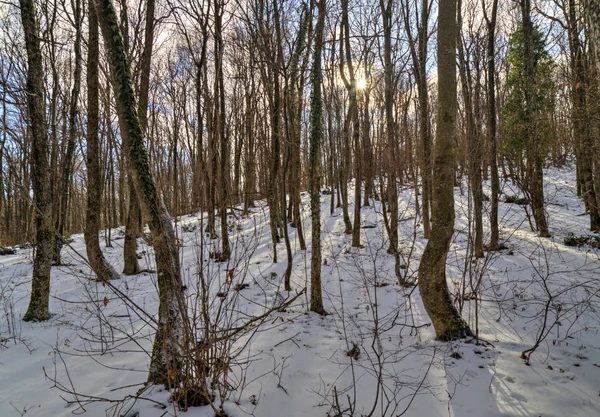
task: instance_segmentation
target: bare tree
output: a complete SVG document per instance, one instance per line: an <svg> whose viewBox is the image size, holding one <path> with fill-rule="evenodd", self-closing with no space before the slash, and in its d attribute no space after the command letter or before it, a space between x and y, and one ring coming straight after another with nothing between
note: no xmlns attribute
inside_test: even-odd
<svg viewBox="0 0 600 417"><path fill-rule="evenodd" d="M322 300L321 277L321 220L320 199L321 193L320 155L320 151L323 135L323 110L322 87L322 59L323 37L326 9L326 0L319 0L317 6L318 17L314 35L314 44L313 59L310 78L311 84L310 113L310 128L309 139L310 143L309 162L309 177L312 225L311 281L310 310L320 314L325 314Z"/></svg>
<svg viewBox="0 0 600 417"><path fill-rule="evenodd" d="M69 201L76 141L77 131L78 103L81 85L82 59L81 45L82 41L82 36L81 23L83 16L81 9L81 0L74 0L74 12L75 40L74 44L75 62L73 77L73 85L69 107L69 128L66 150L62 165L62 179L60 191L60 207L57 219L56 230L56 244L54 254L54 261L56 265L61 265L61 252L67 219Z"/></svg>
<svg viewBox="0 0 600 417"><path fill-rule="evenodd" d="M457 102L456 61L457 6L457 0L440 0L438 15L438 32L437 45L438 67L438 100L436 126L436 138L434 150L432 209L432 229L436 231L430 235L419 266L419 287L426 310L433 323L438 340L451 340L472 334L469 327L452 304L446 281L446 260L454 229L455 212L454 207L454 151Z"/></svg>
<svg viewBox="0 0 600 417"><path fill-rule="evenodd" d="M291 226L296 228L301 250L306 250L306 246L304 235L300 210L301 168L300 152L301 148L301 135L302 131L301 120L303 108L302 92L306 76L303 75L305 69L300 61L303 54L305 62L308 57L308 51L306 39L311 17L307 5L304 1L302 4L302 16L297 37L296 47L290 61L290 81L287 91L286 110L290 148L290 206L289 217L292 221Z"/></svg>
<svg viewBox="0 0 600 417"><path fill-rule="evenodd" d="M342 34L340 40L340 71L341 77L348 92L349 101L347 118L344 125L344 137L346 137L347 156L344 169L347 174L351 162L351 147L348 141L350 137L350 128L352 132L352 143L354 148L355 185L354 194L354 228L351 227L352 239L352 247L360 247L360 225L361 185L362 176L361 171L360 123L358 111L357 88L356 73L355 66L352 60L348 6L348 0L342 0ZM342 184L342 189L347 188L347 184ZM344 66L346 66L348 71L348 76L346 74ZM348 234L348 223L346 227Z"/></svg>
<svg viewBox="0 0 600 417"><path fill-rule="evenodd" d="M527 134L526 136L528 141L526 148L527 166L527 186L531 199L531 206L538 233L542 237L549 237L548 224L544 209L543 170L544 156L544 152L540 143L541 141L536 130L536 124L534 100L535 92L535 62L533 46L533 24L531 18L531 0L520 0L524 45L524 65L525 87L523 92L524 96L524 117Z"/></svg>
<svg viewBox="0 0 600 417"><path fill-rule="evenodd" d="M425 237L429 237L431 229L430 202L432 197L431 174L432 170L431 161L431 153L432 143L429 117L429 99L427 73L428 27L430 12L430 0L422 0L419 9L417 0L414 6L415 19L417 27L417 35L413 35L410 22L410 0L406 0L402 9L404 15L405 29L408 37L410 52L413 64L413 70L416 80L418 94L419 128L419 133L421 153L422 205L422 217Z"/></svg>
<svg viewBox="0 0 600 417"><path fill-rule="evenodd" d="M459 21L458 46L458 52L461 86L466 124L466 132L470 190L473 198L473 207L475 224L474 245L474 255L478 258L483 258L483 220L482 216L483 202L481 163L481 131L479 127L479 108L478 103L480 94L480 64L477 52L479 34L474 31L470 20L467 37L463 35L464 29L462 14L462 1L458 0ZM475 65L476 73L474 78L471 69ZM470 42L465 38L470 37Z"/></svg>
<svg viewBox="0 0 600 417"><path fill-rule="evenodd" d="M99 155L99 130L98 126L99 120L99 73L98 69L99 63L99 44L98 21L95 8L92 0L89 1L89 26L86 83L87 81L87 135L86 139L88 184L87 193L86 224L84 235L88 259L91 266L96 275L97 279L101 281L118 278L118 274L106 260L101 252L98 235L100 227L102 200L102 186Z"/></svg>
<svg viewBox="0 0 600 417"><path fill-rule="evenodd" d="M570 64L572 75L572 111L574 134L574 142L580 174L582 193L586 208L590 216L590 230L595 231L600 230L600 217L597 192L594 186L594 163L593 154L594 142L593 133L590 127L590 120L592 116L589 112L588 102L591 98L589 93L591 87L588 76L589 72L588 63L585 56L584 46L579 38L580 28L576 0L568 0L568 6L565 10L565 21L568 25L567 29L570 52Z"/></svg>
<svg viewBox="0 0 600 417"><path fill-rule="evenodd" d="M31 166L33 195L35 200L34 211L34 221L36 229L36 250L33 266L32 291L28 308L23 320L28 321L43 321L50 318L49 306L50 280L53 249L53 231L51 221L51 209L48 156L48 137L46 119L46 111L44 101L44 89L43 60L40 48L40 38L36 16L34 0L20 0L21 19L25 36L25 44L27 52L27 88L28 129L32 139Z"/></svg>
<svg viewBox="0 0 600 417"><path fill-rule="evenodd" d="M227 215L229 178L229 159L228 136L226 130L225 97L224 79L223 72L223 46L222 23L225 3L221 0L214 0L214 17L215 21L214 32L215 72L214 103L214 132L216 139L220 146L219 205L221 237L221 260L228 260L231 254L228 233Z"/></svg>
<svg viewBox="0 0 600 417"><path fill-rule="evenodd" d="M386 209L383 210L390 240L388 252L394 255L395 259L395 268L396 276L400 282L404 283L400 271L400 262L398 242L398 192L396 164L396 124L394 120L394 94L395 86L393 74L392 49L392 0L380 0L380 7L382 16L384 35L384 96L385 118L386 146L385 145L390 163L388 167L388 179L387 177L388 198L390 214L389 221L387 219Z"/></svg>
<svg viewBox="0 0 600 417"><path fill-rule="evenodd" d="M492 8L490 16L488 14L485 0L482 0L483 13L487 28L487 47L486 51L487 65L487 100L488 104L487 119L487 138L489 149L491 188L491 199L490 228L491 234L489 246L489 250L495 250L500 247L499 240L498 215L498 203L500 189L497 158L497 142L496 133L497 129L496 116L496 96L495 81L496 75L495 58L495 38L496 22L498 7L498 0L492 0Z"/></svg>
<svg viewBox="0 0 600 417"><path fill-rule="evenodd" d="M154 343L148 379L150 383L163 384L180 380L183 362L184 340L187 316L185 306L177 246L171 219L165 207L161 202L150 168L141 125L137 113L129 66L115 10L111 0L96 0L95 4L112 74L119 122L124 148L130 159L134 183L144 211L148 219L155 252L159 293L159 308L158 329Z"/></svg>

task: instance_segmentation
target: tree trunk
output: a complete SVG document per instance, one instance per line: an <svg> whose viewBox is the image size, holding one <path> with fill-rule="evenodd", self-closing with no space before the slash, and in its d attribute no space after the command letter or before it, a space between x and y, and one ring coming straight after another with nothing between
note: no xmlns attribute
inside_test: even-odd
<svg viewBox="0 0 600 417"><path fill-rule="evenodd" d="M215 222L216 199L217 191L218 155L217 149L216 134L214 123L214 112L218 111L210 98L208 86L207 71L203 73L204 79L204 95L205 111L207 114L208 156L209 168L207 172L206 182L208 187L207 222L206 231L209 235L211 239L216 239Z"/></svg>
<svg viewBox="0 0 600 417"><path fill-rule="evenodd" d="M222 28L222 18L224 5L221 0L215 0L214 4L215 26L214 46L215 48L215 91L214 95L215 99L214 107L215 125L215 134L219 136L216 140L220 146L219 205L221 240L221 260L224 261L230 258L230 249L228 232L227 215L229 177L229 153L228 138L225 127L225 96L223 70L223 51Z"/></svg>
<svg viewBox="0 0 600 417"><path fill-rule="evenodd" d="M352 224L350 220L348 208L348 185L349 169L351 162L351 151L350 130L352 117L350 108L344 121L340 144L340 149L342 149L342 155L340 155L339 174L339 182L343 219L345 227L344 234L352 234ZM343 22L340 31L340 59L339 68L341 76L348 90L348 82L345 75L344 65L345 55L344 57L345 25Z"/></svg>
<svg viewBox="0 0 600 417"><path fill-rule="evenodd" d="M371 140L371 134L370 105L371 107L370 97L371 89L365 89L364 95L365 99L364 103L363 120L363 125L362 129L363 135L363 144L362 148L364 161L363 166L363 176L365 184L364 187L363 206L369 206L370 204L369 198L373 198L374 170L373 144Z"/></svg>
<svg viewBox="0 0 600 417"><path fill-rule="evenodd" d="M140 212L139 202L131 174L128 174L129 202L129 212L126 220L124 245L123 249L124 263L123 275L133 275L138 274L141 270L138 262L137 249L137 238L141 231L139 230Z"/></svg>
<svg viewBox="0 0 600 417"><path fill-rule="evenodd" d="M299 91L303 90L304 81L300 82L300 57L306 48L306 38L311 16L307 8L306 2L301 5L303 14L297 38L297 46L291 61L291 76L287 104L287 113L289 121L290 151L291 166L290 185L290 191L291 217L292 221L291 226L296 228L300 247L301 250L306 250L300 207L301 200L300 191L301 177L300 143L302 129L301 122L303 107L303 102Z"/></svg>
<svg viewBox="0 0 600 417"><path fill-rule="evenodd" d="M440 0L438 16L438 33L437 44L438 66L438 96L436 136L434 151L432 207L432 229L436 233L431 233L419 266L419 287L424 305L431 319L439 340L451 340L472 334L469 327L454 307L448 289L446 279L446 260L453 233L455 216L454 205L454 153L457 103L456 62L457 5L456 0Z"/></svg>
<svg viewBox="0 0 600 417"><path fill-rule="evenodd" d="M54 262L57 266L61 264L61 251L63 244L67 218L71 183L73 162L75 150L77 130L78 102L81 83L82 62L81 51L81 0L75 0L75 13L74 17L75 31L75 41L74 45L75 61L75 66L73 76L73 87L70 100L69 111L69 126L67 146L63 162L62 173L62 180L60 194L60 209L57 220L55 240Z"/></svg>
<svg viewBox="0 0 600 417"><path fill-rule="evenodd" d="M123 152L129 155L135 187L150 225L155 252L159 295L159 309L158 328L154 343L148 381L157 384L171 384L175 386L182 378L184 344L187 325L187 316L182 284L177 246L171 218L161 201L151 172L141 124L138 117L127 55L125 51L114 6L110 0L96 0L96 7L113 78L118 118L123 141Z"/></svg>
<svg viewBox="0 0 600 417"><path fill-rule="evenodd" d="M57 67L56 51L57 52L56 32L55 28L56 22L57 9L56 2L52 8L52 15L46 17L48 20L48 39L50 43L49 52L49 66L51 70L52 78L52 92L49 101L50 133L50 191L50 198L52 206L52 222L56 228L60 214L60 205L59 186L62 182L58 180L59 175L58 160L59 152L58 129L58 97L61 92ZM49 14L45 11L45 15Z"/></svg>
<svg viewBox="0 0 600 417"><path fill-rule="evenodd" d="M580 151L577 155L580 169L582 194L585 204L590 216L590 230L595 231L600 230L600 218L597 195L594 185L594 167L593 163L594 147L594 141L589 127L588 100L587 94L591 87L586 79L586 65L583 53L583 47L580 42L575 0L569 0L569 43L571 51L571 65L573 80L572 94L573 104L573 114L574 142L580 145Z"/></svg>
<svg viewBox="0 0 600 417"><path fill-rule="evenodd" d="M154 18L155 0L148 0L146 7L146 22L144 36L144 48L142 54L140 73L139 100L138 112L143 132L147 129L147 112L149 97L149 87L151 60L153 47L154 35ZM137 238L142 232L139 226L141 222L141 207L135 191L130 172L128 176L129 179L128 184L130 189L129 198L129 210L125 227L125 239L123 251L124 261L124 268L123 273L126 275L134 275L140 272L137 254Z"/></svg>
<svg viewBox="0 0 600 417"><path fill-rule="evenodd" d="M284 156L281 179L280 196L280 200L283 234L286 248L287 262L284 274L284 287L286 291L291 291L291 277L293 256L288 231L288 219L286 209L287 190L286 185L287 176L291 153L291 146L289 132L289 128L287 107L284 102L283 110L285 126L288 134L285 141ZM280 12L278 4L278 0L274 0L273 3L277 51L276 49L276 64L279 69L283 66L283 47ZM284 86L285 102L288 103L289 86L287 77L284 73ZM293 201L293 197L291 197L289 202Z"/></svg>
<svg viewBox="0 0 600 417"><path fill-rule="evenodd" d="M311 279L311 285L310 310L320 314L325 314L322 298L321 279L321 238L320 187L321 183L320 164L320 148L324 131L323 122L322 75L321 71L324 23L325 23L326 0L318 0L318 18L315 30L313 63L311 71L311 89L310 124L309 139L310 143L309 160L309 175L312 227Z"/></svg>
<svg viewBox="0 0 600 417"><path fill-rule="evenodd" d="M385 147L389 162L388 169L388 198L390 215L388 235L390 240L388 252L394 256L395 260L395 268L396 276L400 283L405 284L400 272L400 262L398 242L398 203L396 161L396 149L395 126L393 107L394 97L394 87L392 53L391 31L392 17L392 5L391 0L384 4L384 0L380 0L380 6L382 15L384 35L384 86L385 128L386 136ZM386 215L384 208L384 215Z"/></svg>
<svg viewBox="0 0 600 417"><path fill-rule="evenodd" d="M422 192L422 219L424 230L424 237L429 237L431 228L430 215L431 183L431 153L432 143L429 122L429 106L428 93L427 70L428 23L430 11L429 0L421 0L420 17L415 5L415 19L418 23L416 40L411 33L411 25L409 1L407 0L403 5L405 29L407 33L418 95L419 140L420 140L419 154L421 162Z"/></svg>
<svg viewBox="0 0 600 417"><path fill-rule="evenodd" d="M357 89L356 74L352 60L352 56L350 44L350 32L348 10L348 0L342 0L342 29L345 34L343 40L340 44L340 67L341 75L349 95L349 103L346 136L348 137L350 128L352 129L352 144L354 148L354 170L355 176L354 199L354 225L351 230L352 236L352 247L360 247L360 228L361 188L362 175L361 170L360 122L358 111ZM350 146L348 138L347 143L348 147L346 173L350 165ZM345 72L343 67L344 63L344 52L345 54L345 59L348 70L349 79L346 78ZM345 48L341 47L345 44Z"/></svg>
<svg viewBox="0 0 600 417"><path fill-rule="evenodd" d="M468 149L469 179L470 189L473 200L473 207L475 216L474 253L475 257L479 258L483 258L483 228L482 211L483 197L481 171L481 161L480 146L476 121L475 112L474 94L472 86L472 76L468 60L469 57L465 56L461 33L459 30L458 37L459 63L462 95L464 104L466 124L466 132ZM460 17L462 2L458 0L458 11ZM459 18L459 28L462 28L462 17Z"/></svg>
<svg viewBox="0 0 600 417"><path fill-rule="evenodd" d="M544 155L536 128L534 109L533 103L535 95L535 64L533 46L533 24L531 20L531 4L530 0L521 0L521 7L524 42L524 63L525 85L524 93L525 103L525 111L524 118L527 131L527 160L528 182L529 192L531 196L531 204L533 215L538 233L540 237L549 237L548 225L544 210L543 175L543 165Z"/></svg>
<svg viewBox="0 0 600 417"><path fill-rule="evenodd" d="M255 171L254 122L252 96L254 96L254 81L251 73L250 80L251 85L246 94L245 124L244 128L247 140L247 143L245 149L245 164L244 175L245 179L244 184L244 213L248 213L249 207L254 207L255 187L256 180Z"/></svg>
<svg viewBox="0 0 600 417"><path fill-rule="evenodd" d="M600 1L596 0L586 0L584 1L586 12L586 19L590 29L591 38L591 45L593 49L598 72L600 75Z"/></svg>
<svg viewBox="0 0 600 417"><path fill-rule="evenodd" d="M116 271L105 259L101 251L99 241L100 219L102 203L102 186L99 159L99 137L98 127L99 111L98 88L99 43L98 22L93 2L89 1L89 32L87 78L87 96L88 100L87 117L87 138L86 136L88 186L87 193L86 225L84 235L88 259L98 281L114 279L119 277Z"/></svg>
<svg viewBox="0 0 600 417"><path fill-rule="evenodd" d="M487 138L490 149L489 154L490 160L491 182L491 202L490 225L491 235L490 239L489 250L496 250L500 247L499 240L498 211L500 187L497 161L496 120L495 71L495 33L498 4L498 0L493 0L491 15L489 20L484 6L484 15L487 26L487 46L486 55L488 67L487 68L487 87L488 115Z"/></svg>
<svg viewBox="0 0 600 417"><path fill-rule="evenodd" d="M32 138L31 165L32 188L35 205L34 210L34 221L36 233L36 249L33 265L32 292L28 308L23 320L28 321L43 321L49 319L51 315L49 311L50 280L53 248L52 209L50 195L48 152L48 138L44 100L44 82L43 65L34 0L20 0L20 9L27 54L27 79L26 83L28 118L28 129Z"/></svg>
<svg viewBox="0 0 600 417"><path fill-rule="evenodd" d="M423 0L421 8L421 24L418 35L418 59L417 64L419 68L419 76L417 84L419 99L419 116L421 144L423 155L422 182L422 204L424 233L425 237L429 237L431 230L431 218L432 180L432 158L431 154L432 146L432 142L429 118L429 109L427 71L426 66L427 58L428 28L429 9L428 0Z"/></svg>

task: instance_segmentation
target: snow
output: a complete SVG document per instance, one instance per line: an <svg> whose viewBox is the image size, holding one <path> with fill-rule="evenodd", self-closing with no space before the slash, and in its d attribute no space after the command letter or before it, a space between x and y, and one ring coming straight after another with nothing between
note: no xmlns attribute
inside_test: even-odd
<svg viewBox="0 0 600 417"><path fill-rule="evenodd" d="M322 195L323 295L327 317L308 312L308 294L302 294L284 311L275 311L251 334L241 334L232 350L231 384L237 386L223 402L229 416L333 416L334 392L345 415L358 415L455 416L600 416L599 255L597 249L566 247L562 239L569 233L586 236L589 220L575 191L573 167L546 170L545 193L552 239L540 239L531 231L522 206L500 202L501 237L508 248L475 261L468 255L469 201L466 186L455 188L456 206L455 234L448 258L448 278L451 294L467 294L462 316L475 328L475 302L470 285L479 286L478 324L481 344L473 340L450 343L437 342L416 287L398 286L392 256L388 254L380 203L362 209L361 248L351 248L351 236L345 235L341 210L329 215L330 195ZM131 400L146 381L158 302L155 277L149 272L105 284L95 282L86 263L83 236L75 235L71 244L63 249L65 266L53 267L50 307L55 316L47 323L26 323L21 320L29 301L32 252L28 248L0 259L0 416L65 416L84 413L89 416L116 415L150 417L182 414L169 400L169 393L158 386L147 389L137 401ZM229 264L213 262L207 255L221 244L201 235L202 220L199 214L177 218L177 232L181 245L181 264L192 319L200 329L198 270L201 263L210 291L211 311L221 327L236 327L290 298L309 285L311 228L308 195L303 194L304 229L308 250L300 251L295 229L289 228L293 254L292 293L284 292L282 279L287 261L283 242L279 247L279 264L272 263L268 210L263 201L246 218L237 211L230 216L233 257ZM400 245L407 278L416 279L419 260L426 242L414 210L414 191L409 185L400 189ZM118 271L122 269L122 234L113 229L113 247L102 248L108 260ZM234 283L248 283L249 287L238 292L229 291L224 305L216 293L228 288L227 271L234 269ZM152 270L152 249L140 238L141 267ZM542 330L543 340L526 365L520 353L533 346ZM191 408L184 416L214 416L211 407ZM519 194L508 182L502 186L506 195ZM544 307L549 305L546 326L542 329ZM348 355L356 343L360 353L354 358ZM227 315L217 308L228 305Z"/></svg>

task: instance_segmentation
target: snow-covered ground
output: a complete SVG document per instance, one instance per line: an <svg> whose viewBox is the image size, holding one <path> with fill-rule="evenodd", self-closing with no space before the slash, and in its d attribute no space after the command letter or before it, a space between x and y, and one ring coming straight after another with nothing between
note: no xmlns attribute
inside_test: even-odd
<svg viewBox="0 0 600 417"><path fill-rule="evenodd" d="M452 294L464 294L464 303L456 303L474 330L477 326L481 339L449 344L436 342L417 288L398 286L392 256L388 254L380 202L362 209L362 248L350 247L351 236L345 236L341 208L329 215L330 195L322 194L323 292L327 317L308 312L308 296L304 293L284 311L275 311L249 334L243 334L231 349L231 391L223 405L227 415L271 417L335 415L336 394L343 416L353 415L460 416L600 416L600 259L596 248L564 246L563 239L567 234L586 235L589 219L575 193L573 168L547 170L545 180L547 208L552 239L539 239L530 229L523 206L500 203L501 236L508 248L476 261L468 255L468 189L456 187L456 233L448 258L448 278ZM143 399L132 400L145 381L154 331L151 316L157 312L158 300L155 278L151 272L121 279L106 285L93 281L85 260L83 237L78 234L64 250L63 260L68 266L52 267L51 320L45 323L26 323L21 320L29 300L32 250L22 249L15 255L0 257L0 416L64 416L86 412L88 416L119 415L149 417L181 414L169 401L169 393L156 387L143 393ZM199 215L178 218L182 268L192 318L196 316L199 265L210 288L215 315L219 306L227 306L226 314L221 312L220 325L236 327L291 297L309 285L311 235L308 196L303 194L305 236L309 251L300 251L295 229L289 228L293 254L292 293L284 291L282 279L287 262L284 243L278 244L278 263L273 264L268 210L262 202L246 218L237 211L230 216L230 237L235 253L229 265L207 259L220 243L201 236ZM419 260L426 241L414 209L414 195L410 186L400 192L400 240L404 275L415 281ZM114 229L112 247L104 249L107 258L118 270L122 269L122 232ZM228 286L228 270L233 270L233 283L247 283L250 287L220 297L216 294ZM152 248L140 239L141 267L151 269ZM542 341L527 365L520 355L541 336ZM212 416L212 408L190 408L188 416ZM519 194L509 182L502 187L505 195ZM477 304L474 289L481 293Z"/></svg>

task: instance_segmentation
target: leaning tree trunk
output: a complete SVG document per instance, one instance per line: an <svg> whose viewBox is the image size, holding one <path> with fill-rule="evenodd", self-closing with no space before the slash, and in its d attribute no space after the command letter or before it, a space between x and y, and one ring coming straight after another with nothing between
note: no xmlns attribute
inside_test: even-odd
<svg viewBox="0 0 600 417"><path fill-rule="evenodd" d="M141 210L140 203L136 194L135 187L129 173L129 204L127 221L125 227L125 238L123 250L124 262L123 274L128 275L134 275L140 272L137 253L137 238L141 233L140 227L141 219ZM147 110L149 98L149 81L151 61L154 37L154 18L155 0L148 0L146 8L146 21L144 37L144 46L141 63L138 113L143 131L147 130Z"/></svg>
<svg viewBox="0 0 600 417"><path fill-rule="evenodd" d="M436 138L434 149L433 181L431 206L432 210L432 231L422 257L419 268L419 287L425 308L431 319L439 340L451 340L472 334L469 327L454 307L448 289L446 279L446 260L453 233L455 216L454 205L454 150L457 102L456 59L457 0L440 0L439 8L437 49L438 61L438 96Z"/></svg>
<svg viewBox="0 0 600 417"><path fill-rule="evenodd" d="M154 245L159 293L159 309L158 328L154 343L148 381L157 384L177 383L182 378L184 343L187 317L184 298L176 240L172 222L165 206L161 203L156 185L151 173L141 124L137 114L128 61L115 10L111 0L96 0L95 4L104 40L111 72L113 77L117 112L123 143L123 152L130 157L132 177L145 214L148 219Z"/></svg>
<svg viewBox="0 0 600 417"><path fill-rule="evenodd" d="M32 291L28 309L23 319L27 321L42 321L50 318L49 305L50 279L53 249L52 210L50 195L48 151L48 138L44 100L44 83L43 66L34 0L20 0L20 9L25 38L25 43L27 54L27 79L26 83L28 118L28 129L32 137L31 168L32 186L34 201L34 222L36 230L36 250L33 265Z"/></svg>
<svg viewBox="0 0 600 417"><path fill-rule="evenodd" d="M325 314L322 298L321 279L321 243L320 238L321 234L320 191L321 180L320 167L320 148L323 135L323 112L321 58L323 43L323 35L326 7L326 0L319 0L318 5L318 19L315 30L315 44L312 69L311 70L310 124L309 139L310 144L309 159L309 176L312 228L311 278L311 310L320 314Z"/></svg>
<svg viewBox="0 0 600 417"><path fill-rule="evenodd" d="M87 80L87 97L88 101L87 116L87 135L86 139L87 157L86 156L88 180L86 218L86 224L84 236L89 263L96 275L98 281L103 281L118 278L118 274L106 260L101 252L98 234L100 229L102 198L102 185L99 154L98 126L99 114L99 88L98 84L99 70L99 39L97 15L93 3L89 1L89 30Z"/></svg>

